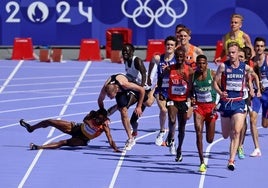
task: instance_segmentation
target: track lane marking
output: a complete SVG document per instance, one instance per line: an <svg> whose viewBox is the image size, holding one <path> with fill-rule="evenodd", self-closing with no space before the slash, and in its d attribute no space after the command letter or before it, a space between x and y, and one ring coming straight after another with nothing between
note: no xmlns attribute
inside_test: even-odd
<svg viewBox="0 0 268 188"><path fill-rule="evenodd" d="M21 60L20 60L16 67L14 69L4 83L0 89L0 93L4 92L3 91L9 83L13 78L14 76L17 72L23 63L25 61Z"/></svg>
<svg viewBox="0 0 268 188"><path fill-rule="evenodd" d="M88 62L87 62L85 67L84 68L80 76L71 92L64 105L59 115L60 117L56 119L61 119L61 116L63 116L67 108L71 102L71 101L80 85L88 70L92 62L90 61ZM48 138L50 138L53 134L55 130L54 126L53 128L51 128L49 133L47 137Z"/></svg>

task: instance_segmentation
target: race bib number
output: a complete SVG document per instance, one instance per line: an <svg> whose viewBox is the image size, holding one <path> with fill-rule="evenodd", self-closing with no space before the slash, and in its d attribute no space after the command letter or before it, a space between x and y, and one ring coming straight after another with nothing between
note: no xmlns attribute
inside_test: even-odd
<svg viewBox="0 0 268 188"><path fill-rule="evenodd" d="M241 79L240 81L228 81L226 87L227 90L232 91L241 91L242 85Z"/></svg>
<svg viewBox="0 0 268 188"><path fill-rule="evenodd" d="M182 85L175 85L177 86L172 86L171 94L176 95L184 95L186 92L186 87Z"/></svg>
<svg viewBox="0 0 268 188"><path fill-rule="evenodd" d="M212 101L212 97L211 92L207 92L205 93L196 93L197 97L197 101L200 102L211 102Z"/></svg>

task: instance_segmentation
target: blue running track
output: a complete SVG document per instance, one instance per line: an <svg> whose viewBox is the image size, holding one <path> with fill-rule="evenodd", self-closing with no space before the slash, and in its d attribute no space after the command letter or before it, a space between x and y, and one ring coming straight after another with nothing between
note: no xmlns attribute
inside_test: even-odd
<svg viewBox="0 0 268 188"><path fill-rule="evenodd" d="M37 61L24 61L0 60L0 146L1 152L0 159L0 188L7 188L26 187L41 188L54 187L75 188L79 187L100 188L145 188L149 187L156 188L168 187L199 188L268 187L268 183L266 171L268 167L268 130L261 127L261 116L258 120L259 137L262 153L261 157L253 158L248 155L255 149L253 143L249 129L246 137L244 146L246 158L242 160L236 159L236 171L229 171L226 167L229 154L229 139L224 140L221 135L220 119L217 122L215 138L213 144L207 144L204 139L204 147L208 168L206 173L202 174L198 172L199 164L199 159L195 142L195 134L192 117L187 123L186 134L183 149L183 161L179 163L175 162L175 156L170 155L168 148L156 146L154 143L159 129L158 110L156 103L151 107L146 109L142 117L139 121L139 129L136 144L131 151L120 153L114 153L108 143L104 134L92 141L85 147L71 148L67 147L55 150L29 150L29 143L43 144L57 140L66 139L70 137L52 128L40 129L30 134L17 123L22 118L31 123L35 123L44 119L50 118L81 122L86 113L97 108L97 98L103 84L109 75L120 72L124 72L124 65L107 62L87 62L67 61L63 63L41 63ZM111 124L112 136L119 147L123 149L127 137L120 120L120 115L117 111L111 118ZM106 98L104 106L109 107L116 101Z"/></svg>

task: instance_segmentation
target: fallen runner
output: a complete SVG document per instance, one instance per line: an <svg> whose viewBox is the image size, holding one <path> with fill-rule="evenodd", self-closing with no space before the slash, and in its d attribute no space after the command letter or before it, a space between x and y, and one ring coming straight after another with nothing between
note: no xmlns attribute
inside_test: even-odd
<svg viewBox="0 0 268 188"><path fill-rule="evenodd" d="M44 120L34 125L29 124L22 119L19 121L20 125L25 128L30 133L34 132L37 129L42 128L46 128L50 126L55 128L63 132L72 136L71 138L64 140L43 145L37 145L33 143L30 144L30 150L47 149L55 149L59 148L63 146L69 146L73 147L78 146L86 146L89 141L99 136L100 136L104 131L106 135L109 143L112 148L113 148L115 152L121 152L117 147L111 136L109 125L110 121L107 115L107 111L104 109L100 109L96 111L93 110L83 118L83 123L79 123L71 122L63 120L58 120L50 119Z"/></svg>

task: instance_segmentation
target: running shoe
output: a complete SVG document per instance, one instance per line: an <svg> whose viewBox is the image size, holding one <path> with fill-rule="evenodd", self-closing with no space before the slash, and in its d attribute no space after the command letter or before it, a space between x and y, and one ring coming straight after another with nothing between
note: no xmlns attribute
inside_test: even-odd
<svg viewBox="0 0 268 188"><path fill-rule="evenodd" d="M206 172L207 168L205 164L203 163L202 163L199 168L199 172L202 172L200 173Z"/></svg>
<svg viewBox="0 0 268 188"><path fill-rule="evenodd" d="M157 136L155 142L156 145L161 146L163 142L163 139L166 133L164 132L166 131L160 131Z"/></svg>
<svg viewBox="0 0 268 188"><path fill-rule="evenodd" d="M38 146L32 143L30 143L30 150L37 150L38 148Z"/></svg>
<svg viewBox="0 0 268 188"><path fill-rule="evenodd" d="M238 149L237 154L238 152L238 158L240 159L244 159L245 157L244 150L242 146L239 146Z"/></svg>
<svg viewBox="0 0 268 188"><path fill-rule="evenodd" d="M176 155L176 146L174 140L172 140L170 144L169 150L170 152L170 154L175 155Z"/></svg>
<svg viewBox="0 0 268 188"><path fill-rule="evenodd" d="M258 148L254 149L254 151L249 155L252 157L260 157L261 156L261 152L259 148Z"/></svg>
<svg viewBox="0 0 268 188"><path fill-rule="evenodd" d="M22 127L26 128L26 129L30 134L33 130L31 128L30 124L26 123L22 118L19 122Z"/></svg>
<svg viewBox="0 0 268 188"><path fill-rule="evenodd" d="M170 139L166 138L165 142L165 146L170 147L171 146L171 142L172 142Z"/></svg>
<svg viewBox="0 0 268 188"><path fill-rule="evenodd" d="M227 168L232 171L234 171L235 168L234 161L229 160L228 163Z"/></svg>
<svg viewBox="0 0 268 188"><path fill-rule="evenodd" d="M181 162L183 159L181 152L178 152L175 159L176 162Z"/></svg>
<svg viewBox="0 0 268 188"><path fill-rule="evenodd" d="M165 141L164 140L165 144L166 147L171 147L172 142L174 142L174 139L170 139L168 136ZM163 145L163 144L162 143L162 145Z"/></svg>
<svg viewBox="0 0 268 188"><path fill-rule="evenodd" d="M135 139L133 138L129 139L128 139L125 145L125 149L127 150L131 150L132 148L135 144Z"/></svg>

